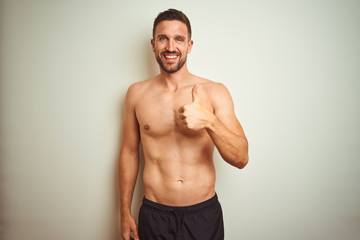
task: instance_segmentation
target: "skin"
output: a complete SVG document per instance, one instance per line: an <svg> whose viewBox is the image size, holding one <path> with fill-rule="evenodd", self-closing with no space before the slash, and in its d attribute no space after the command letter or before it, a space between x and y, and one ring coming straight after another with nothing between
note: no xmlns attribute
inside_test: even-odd
<svg viewBox="0 0 360 240"><path fill-rule="evenodd" d="M214 146L226 162L240 169L244 168L248 161L248 144L243 130L235 115L233 101L228 91L224 85L191 74L187 69L186 57L191 51L194 42L188 38L186 24L176 20L164 20L157 25L154 38L151 42L154 54L160 66L160 74L148 80L136 83L129 87L125 101L125 117L123 127L123 138L119 161L119 181L121 200L121 228L122 238L128 240L132 232L134 238L138 239L137 227L134 218L131 214L131 203L139 166L139 143L142 142L145 161L143 177L145 197L152 201L171 206L187 206L202 202L215 196L215 169L213 159Z"/></svg>

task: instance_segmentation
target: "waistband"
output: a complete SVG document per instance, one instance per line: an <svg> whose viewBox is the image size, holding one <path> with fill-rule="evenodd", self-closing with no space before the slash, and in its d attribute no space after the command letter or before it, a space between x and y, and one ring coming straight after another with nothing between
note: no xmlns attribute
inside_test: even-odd
<svg viewBox="0 0 360 240"><path fill-rule="evenodd" d="M159 210L168 212L176 210L185 210L190 211L199 210L206 207L213 205L213 204L218 202L218 198L216 192L215 195L211 198L203 202L188 206L170 206L162 204L149 200L144 197L143 200L143 205L146 205Z"/></svg>

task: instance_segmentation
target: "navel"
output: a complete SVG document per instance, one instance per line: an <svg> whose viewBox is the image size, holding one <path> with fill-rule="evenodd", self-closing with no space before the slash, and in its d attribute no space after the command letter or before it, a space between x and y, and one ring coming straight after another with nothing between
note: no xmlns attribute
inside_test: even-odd
<svg viewBox="0 0 360 240"><path fill-rule="evenodd" d="M147 124L145 124L144 127L145 130L150 130L150 126Z"/></svg>

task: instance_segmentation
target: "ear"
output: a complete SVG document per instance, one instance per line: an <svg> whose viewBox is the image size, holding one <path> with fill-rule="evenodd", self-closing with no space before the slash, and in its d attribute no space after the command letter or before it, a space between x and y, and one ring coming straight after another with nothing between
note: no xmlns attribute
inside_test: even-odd
<svg viewBox="0 0 360 240"><path fill-rule="evenodd" d="M156 50L154 50L155 46L155 42L154 39L151 39L151 43L153 52Z"/></svg>
<svg viewBox="0 0 360 240"><path fill-rule="evenodd" d="M193 45L193 40L190 40L188 44L188 55L190 53Z"/></svg>

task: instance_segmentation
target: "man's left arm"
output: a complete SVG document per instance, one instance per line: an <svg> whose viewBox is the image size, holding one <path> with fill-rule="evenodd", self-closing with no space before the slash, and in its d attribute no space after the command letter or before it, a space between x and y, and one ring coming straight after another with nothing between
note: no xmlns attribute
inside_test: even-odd
<svg viewBox="0 0 360 240"><path fill-rule="evenodd" d="M235 114L233 101L229 92L223 84L215 83L215 87L209 93L214 110L214 112L210 112L201 104L201 100L198 94L198 87L196 84L192 90L193 102L184 106L180 110L179 108L180 117L184 122L188 129L195 130L199 130L206 129L223 159L230 164L241 169L245 167L248 162L248 142L243 130Z"/></svg>
<svg viewBox="0 0 360 240"><path fill-rule="evenodd" d="M223 84L217 84L216 90L216 94L212 94L212 102L214 109L214 113L212 117L210 112L210 116L207 121L205 128L212 139L220 154L225 161L232 165L241 169L247 165L248 161L248 142L242 127L235 115L233 101L229 92Z"/></svg>

